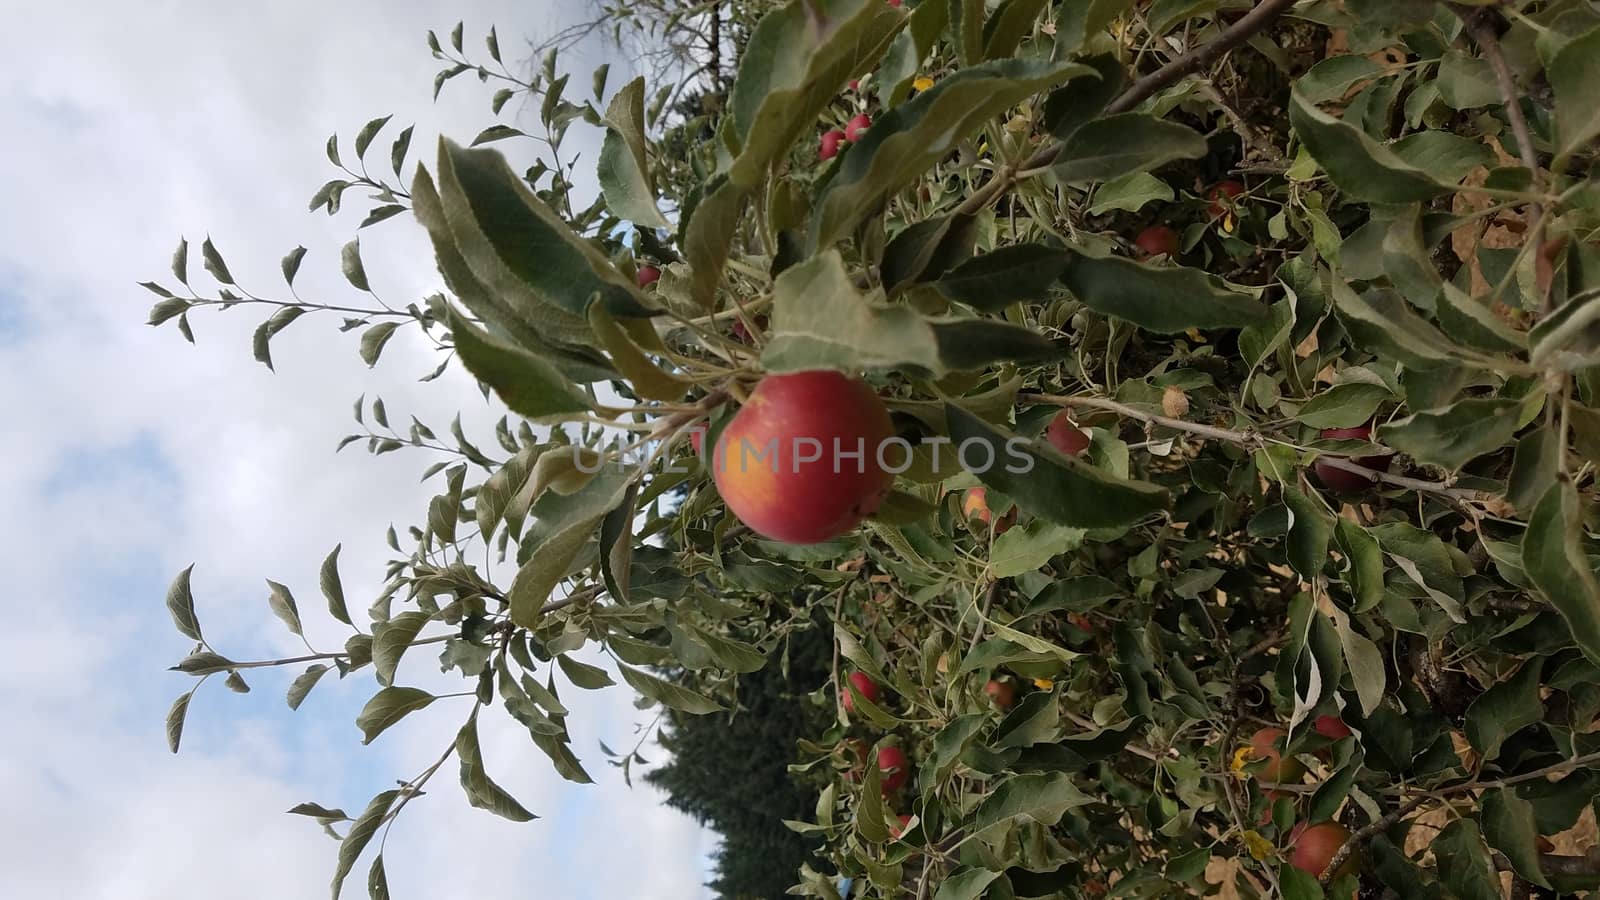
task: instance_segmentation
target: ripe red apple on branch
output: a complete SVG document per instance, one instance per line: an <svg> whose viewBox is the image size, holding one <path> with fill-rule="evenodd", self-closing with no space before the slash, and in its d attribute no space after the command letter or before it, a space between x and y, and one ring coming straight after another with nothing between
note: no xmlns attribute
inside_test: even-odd
<svg viewBox="0 0 1600 900"><path fill-rule="evenodd" d="M1266 764L1255 772L1257 780L1264 783L1294 783L1300 781L1306 771L1304 765L1292 756L1285 757L1283 753L1284 741L1287 735L1283 728L1267 727L1259 730L1250 738L1249 755L1253 761L1265 760Z"/></svg>
<svg viewBox="0 0 1600 900"><path fill-rule="evenodd" d="M820 543L850 531L877 508L889 490L894 476L881 467L880 450L894 433L887 409L872 388L860 380L829 369L766 376L722 431L714 451L714 481L728 507L740 521L764 537L795 544Z"/></svg>
<svg viewBox="0 0 1600 900"><path fill-rule="evenodd" d="M1349 494L1365 491L1373 487L1374 481L1360 474L1331 464L1320 458L1313 465L1313 471L1320 482L1331 491ZM1326 440L1371 440L1371 425L1363 425L1351 428L1325 429L1319 435ZM1354 458L1350 461L1365 468L1380 472L1387 471L1392 461L1392 455L1384 454ZM1334 459L1346 459L1334 455Z"/></svg>
<svg viewBox="0 0 1600 900"><path fill-rule="evenodd" d="M1077 426L1068 410L1061 410L1050 422L1046 430L1046 438L1049 444L1065 456L1077 456L1090 446L1090 437Z"/></svg>
<svg viewBox="0 0 1600 900"><path fill-rule="evenodd" d="M1295 868L1319 878L1326 870L1333 858L1351 837L1349 829L1336 822L1325 822L1307 827L1303 822L1292 831L1289 840L1290 848L1289 861ZM1352 853L1341 865L1335 875L1343 875L1355 872L1359 866L1358 854Z"/></svg>
<svg viewBox="0 0 1600 900"><path fill-rule="evenodd" d="M847 679L848 683L868 701L875 704L879 701L881 694L878 684L868 675L858 671L850 674ZM848 688L841 692L842 704L847 711L853 712L855 708L853 695Z"/></svg>
<svg viewBox="0 0 1600 900"><path fill-rule="evenodd" d="M986 683L984 689L985 693L1000 711L1009 711L1015 704L1017 695L1015 686L1008 681L992 679Z"/></svg>
<svg viewBox="0 0 1600 900"><path fill-rule="evenodd" d="M871 118L863 113L855 116L847 123L844 133L845 140L851 143L859 142L864 132L871 126Z"/></svg>
<svg viewBox="0 0 1600 900"><path fill-rule="evenodd" d="M987 527L993 519L993 513L987 502L987 492L985 487L975 487L967 490L963 498L962 509L964 515L970 520L975 520ZM1010 529L1017 519L1016 509L1012 507L992 525L994 533L998 535Z"/></svg>
<svg viewBox="0 0 1600 900"><path fill-rule="evenodd" d="M885 794L893 792L906 783L910 774L909 760L903 750L897 746L891 745L880 748L878 754L878 763L881 774L880 787Z"/></svg>
<svg viewBox="0 0 1600 900"><path fill-rule="evenodd" d="M661 271L657 266L650 264L646 264L639 267L636 274L636 280L639 287L644 288L656 283L661 278Z"/></svg>
<svg viewBox="0 0 1600 900"><path fill-rule="evenodd" d="M838 154L841 144L845 142L846 137L844 131L833 129L822 134L818 155L819 160L826 161L834 158Z"/></svg>
<svg viewBox="0 0 1600 900"><path fill-rule="evenodd" d="M1174 256L1178 253L1181 243L1179 234L1171 228L1163 225L1154 225L1143 230L1136 237L1134 242L1139 252L1140 259L1158 256Z"/></svg>

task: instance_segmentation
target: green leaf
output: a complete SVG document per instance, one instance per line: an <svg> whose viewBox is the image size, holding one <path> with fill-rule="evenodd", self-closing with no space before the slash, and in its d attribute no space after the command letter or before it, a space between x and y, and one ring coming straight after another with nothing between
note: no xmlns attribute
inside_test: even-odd
<svg viewBox="0 0 1600 900"><path fill-rule="evenodd" d="M942 278L952 268L966 261L972 255L976 220L973 216L953 215L932 218L913 224L891 239L885 249L880 272L885 291L890 294L910 284Z"/></svg>
<svg viewBox="0 0 1600 900"><path fill-rule="evenodd" d="M497 150L469 149L441 139L438 158L438 198L455 245L469 270L489 292L505 298L514 306L584 332L588 305L598 299L612 314L625 317L647 315L646 300L598 247L580 236L530 190Z"/></svg>
<svg viewBox="0 0 1600 900"><path fill-rule="evenodd" d="M963 67L973 66L982 60L983 28L986 5L985 0L948 0L951 41L959 61Z"/></svg>
<svg viewBox="0 0 1600 900"><path fill-rule="evenodd" d="M1503 787L1487 792L1483 797L1480 818L1488 846L1506 856L1519 876L1529 882L1544 887L1551 886L1540 865L1537 843L1538 833L1532 805L1511 787Z"/></svg>
<svg viewBox="0 0 1600 900"><path fill-rule="evenodd" d="M908 368L940 377L951 369L976 368L996 359L1042 358L1056 352L1050 342L1029 329L1005 323L972 319L928 320L909 306L874 303L857 291L838 251L831 250L786 270L775 280L771 338L762 355L762 364L771 373L829 368L843 371Z"/></svg>
<svg viewBox="0 0 1600 900"><path fill-rule="evenodd" d="M932 900L977 900L982 897L989 885L1000 877L1002 873L981 868L964 867L956 870L944 880Z"/></svg>
<svg viewBox="0 0 1600 900"><path fill-rule="evenodd" d="M188 270L187 266L188 252L188 243L186 239L180 239L180 243L176 248L172 257L171 269L178 282L188 285Z"/></svg>
<svg viewBox="0 0 1600 900"><path fill-rule="evenodd" d="M1424 462L1455 470L1477 457L1501 447L1509 441L1518 428L1522 401L1508 398L1469 398L1437 411L1421 412L1380 426L1376 434L1384 444Z"/></svg>
<svg viewBox="0 0 1600 900"><path fill-rule="evenodd" d="M872 843L883 843L890 838L883 805L881 781L882 771L878 758L883 744L871 750L864 762L864 775L856 815L857 829L863 839Z"/></svg>
<svg viewBox="0 0 1600 900"><path fill-rule="evenodd" d="M1282 890L1283 900L1324 900L1325 895L1316 877L1286 863L1279 866L1278 871L1279 879Z"/></svg>
<svg viewBox="0 0 1600 900"><path fill-rule="evenodd" d="M288 689L287 696L287 702L290 710L297 710L303 701L319 680L324 673L330 669L328 665L314 664L307 668L305 672L295 678Z"/></svg>
<svg viewBox="0 0 1600 900"><path fill-rule="evenodd" d="M493 388L511 410L533 421L559 419L592 410L591 401L576 389L556 367L544 359L480 330L452 311L449 324L456 350L466 368L478 379Z"/></svg>
<svg viewBox="0 0 1600 900"><path fill-rule="evenodd" d="M364 157L367 149L376 136L392 117L392 114L370 120L361 130L355 140L355 147L358 157Z"/></svg>
<svg viewBox="0 0 1600 900"><path fill-rule="evenodd" d="M1527 349L1528 336L1511 328L1484 303L1470 296L1452 284L1445 282L1437 298L1435 311L1440 327L1444 332L1470 346L1493 352L1517 352Z"/></svg>
<svg viewBox="0 0 1600 900"><path fill-rule="evenodd" d="M1343 577L1355 600L1354 612L1365 612L1377 606L1384 596L1384 571L1383 556L1378 542L1365 528L1341 518L1335 522L1335 540L1348 565Z"/></svg>
<svg viewBox="0 0 1600 900"><path fill-rule="evenodd" d="M303 802L286 811L286 814L308 816L331 823L350 820L348 816L343 809L330 809L312 802Z"/></svg>
<svg viewBox="0 0 1600 900"><path fill-rule="evenodd" d="M935 286L944 296L985 312L998 312L1017 301L1036 301L1045 298L1071 259L1060 250L1038 244L1017 244L1002 247L957 265L937 281Z"/></svg>
<svg viewBox="0 0 1600 900"><path fill-rule="evenodd" d="M202 251L205 268L218 282L227 285L231 285L235 283L222 256L215 248L208 236L203 242ZM175 258L174 264L175 272L179 263Z"/></svg>
<svg viewBox="0 0 1600 900"><path fill-rule="evenodd" d="M671 227L656 205L654 188L649 173L643 106L645 83L641 76L631 81L613 96L603 119L607 129L598 161L598 179L609 209L619 217L649 228Z"/></svg>
<svg viewBox="0 0 1600 900"><path fill-rule="evenodd" d="M1056 555L1074 550L1080 546L1086 533L1083 529L1053 524L1039 518L1021 527L1014 527L994 539L989 558L991 573L995 578L1006 578L1037 570Z"/></svg>
<svg viewBox="0 0 1600 900"><path fill-rule="evenodd" d="M1600 27L1596 27L1571 40L1551 59L1545 71L1555 96L1554 121L1556 125L1558 158L1566 157L1600 134Z"/></svg>
<svg viewBox="0 0 1600 900"><path fill-rule="evenodd" d="M1524 516L1531 516L1537 505L1554 485L1561 458L1565 448L1556 434L1549 427L1540 427L1531 431L1518 441L1508 481L1507 497Z"/></svg>
<svg viewBox="0 0 1600 900"><path fill-rule="evenodd" d="M1334 528L1331 518L1317 503L1293 486L1285 484L1282 489L1283 498L1292 515L1286 540L1287 557L1290 564L1307 582L1315 582L1328 559L1328 546Z"/></svg>
<svg viewBox="0 0 1600 900"><path fill-rule="evenodd" d="M347 281L358 290L365 291L371 291L360 255L359 239L355 239L343 246L341 253L341 263L342 271Z"/></svg>
<svg viewBox="0 0 1600 900"><path fill-rule="evenodd" d="M1543 659L1536 657L1525 662L1515 675L1492 686L1475 700L1467 710L1463 730L1468 739L1486 763L1496 758L1504 741L1521 729L1539 722L1544 715L1540 694L1540 677Z"/></svg>
<svg viewBox="0 0 1600 900"><path fill-rule="evenodd" d="M412 610L400 613L389 620L376 626L373 638L372 655L375 671L380 684L391 684L400 660L411 645L422 628L432 617L426 612Z"/></svg>
<svg viewBox="0 0 1600 900"><path fill-rule="evenodd" d="M1565 619L1579 647L1590 660L1600 663L1600 580L1581 543L1584 527L1582 502L1574 486L1564 481L1553 485L1534 510L1521 543L1524 568L1535 585Z"/></svg>
<svg viewBox="0 0 1600 900"><path fill-rule="evenodd" d="M1432 130L1412 133L1388 146L1400 159L1418 169L1427 173L1437 181L1453 185L1479 166L1493 166L1496 159L1492 151L1481 141L1444 131Z"/></svg>
<svg viewBox="0 0 1600 900"><path fill-rule="evenodd" d="M1326 58L1318 62L1297 79L1295 83L1296 88L1309 103L1317 104L1344 99L1354 85L1381 75L1385 69L1364 55L1351 54Z"/></svg>
<svg viewBox="0 0 1600 900"><path fill-rule="evenodd" d="M850 233L860 221L884 204L885 200L921 177L965 139L978 131L987 121L1034 94L1076 75L1093 71L1081 65L1016 59L988 63L960 70L908 102L882 114L844 157L832 179L827 182L815 204L810 243L813 252L832 246Z"/></svg>
<svg viewBox="0 0 1600 900"><path fill-rule="evenodd" d="M686 221L681 224L683 245L691 270L690 291L692 299L703 308L709 310L715 305L718 289L733 239L740 229L749 191L722 175L708 182L704 195L690 212L686 211Z"/></svg>
<svg viewBox="0 0 1600 900"><path fill-rule="evenodd" d="M1441 98L1448 107L1458 110L1501 104L1501 100L1496 79L1492 69L1486 60L1470 56L1459 50L1452 49L1445 53L1440 63L1436 83Z"/></svg>
<svg viewBox="0 0 1600 900"><path fill-rule="evenodd" d="M230 670L234 665L232 661L212 651L202 650L188 655L177 664L172 670L195 676L206 675L218 672Z"/></svg>
<svg viewBox="0 0 1600 900"><path fill-rule="evenodd" d="M404 164L409 148L414 126L408 125L397 137L391 145L390 158L392 168L397 176L401 176Z"/></svg>
<svg viewBox="0 0 1600 900"><path fill-rule="evenodd" d="M575 660L567 654L559 654L556 660L563 673L573 685L582 689L591 690L607 687L615 683L604 669Z"/></svg>
<svg viewBox="0 0 1600 900"><path fill-rule="evenodd" d="M304 635L296 604L289 589L285 586L269 579L267 583L269 587L269 605L275 615L282 620L291 632L297 636Z"/></svg>
<svg viewBox="0 0 1600 900"><path fill-rule="evenodd" d="M332 900L339 900L343 883L359 857L384 822L393 804L401 795L401 790L387 790L375 796L366 808L355 820L340 844L336 869L332 883Z"/></svg>
<svg viewBox="0 0 1600 900"><path fill-rule="evenodd" d="M1361 382L1351 382L1333 386L1304 404L1294 418L1307 425L1321 429L1350 428L1370 422L1380 405L1394 398L1385 386Z"/></svg>
<svg viewBox="0 0 1600 900"><path fill-rule="evenodd" d="M1055 138L1065 141L1085 123L1099 116L1107 106L1121 91L1126 81L1126 72L1116 57L1109 54L1089 56L1081 60L1093 70L1092 76L1075 77L1066 85L1053 90L1046 98L1043 111L1044 125ZM1058 22L1058 45L1062 38ZM1126 3L1128 0L1111 0L1117 3Z"/></svg>
<svg viewBox="0 0 1600 900"><path fill-rule="evenodd" d="M642 695L672 709L696 715L701 715L719 711L725 708L709 698L673 683L668 682L628 666L618 666L625 681Z"/></svg>
<svg viewBox="0 0 1600 900"><path fill-rule="evenodd" d="M391 900L382 854L380 853L374 860L369 870L368 881L369 900Z"/></svg>
<svg viewBox="0 0 1600 900"><path fill-rule="evenodd" d="M280 265L283 276L287 284L292 286L301 263L308 250L303 246L298 246L284 256Z"/></svg>
<svg viewBox="0 0 1600 900"><path fill-rule="evenodd" d="M1121 257L1093 256L1079 249L1067 248L1061 251L1070 259L1061 279L1074 296L1097 312L1123 319L1151 332L1180 333L1192 328L1237 328L1261 322L1269 316L1269 309L1252 294L1232 289L1225 282L1199 269L1186 267L1152 267Z"/></svg>
<svg viewBox="0 0 1600 900"><path fill-rule="evenodd" d="M811 128L845 82L873 67L907 19L906 13L878 0L793 0L763 17L750 34L728 101L731 136L740 150L728 172L731 181L747 191L758 186L770 168Z"/></svg>
<svg viewBox="0 0 1600 900"><path fill-rule="evenodd" d="M165 731L170 751L174 754L178 752L188 709L193 694L192 690L179 696L174 702L170 709L165 721Z"/></svg>
<svg viewBox="0 0 1600 900"><path fill-rule="evenodd" d="M195 612L191 586L191 576L194 565L192 564L179 573L170 586L166 598L166 606L178 631L186 637L198 641L203 640L200 626Z"/></svg>
<svg viewBox="0 0 1600 900"><path fill-rule="evenodd" d="M338 570L338 558L342 545L336 545L320 566L319 583L322 591L327 600L330 613L335 619L346 624L352 624L346 605L341 581Z"/></svg>
<svg viewBox="0 0 1600 900"><path fill-rule="evenodd" d="M237 671L229 673L224 683L227 688L235 693L246 694L250 692L250 688L247 683Z"/></svg>
<svg viewBox="0 0 1600 900"><path fill-rule="evenodd" d="M1371 289L1359 295L1341 278L1334 277L1329 284L1340 318L1357 346L1421 369L1478 362L1479 358L1467 354L1434 326L1417 315L1396 292L1386 289Z"/></svg>
<svg viewBox="0 0 1600 900"><path fill-rule="evenodd" d="M556 586L564 579L577 555L595 535L603 520L624 498L631 480L630 473L614 465L607 465L579 490L569 494L549 490L540 495L531 510L535 523L522 541L519 559L522 563L509 592L511 621L531 628L538 623L543 606Z"/></svg>
<svg viewBox="0 0 1600 900"><path fill-rule="evenodd" d="M631 573L634 548L634 527L638 512L639 484L635 482L629 485L622 501L602 519L599 535L599 557L602 580L607 591L617 603L626 604L630 601Z"/></svg>
<svg viewBox="0 0 1600 900"><path fill-rule="evenodd" d="M1067 810L1090 804L1094 799L1079 790L1066 773L1016 774L1002 782L978 807L975 814L975 828L980 831L1018 820L1028 820L1048 827L1056 825Z"/></svg>
<svg viewBox="0 0 1600 900"><path fill-rule="evenodd" d="M359 350L362 360L370 367L375 366L386 344L395 331L399 326L399 322L380 322L370 327L363 333L360 341Z"/></svg>
<svg viewBox="0 0 1600 900"><path fill-rule="evenodd" d="M1051 170L1058 180L1065 183L1080 183L1109 180L1149 170L1176 159L1195 159L1207 155L1206 140L1191 128L1141 113L1122 113L1090 121L1076 130L1052 164Z"/></svg>
<svg viewBox="0 0 1600 900"><path fill-rule="evenodd" d="M1600 365L1600 290L1592 290L1570 298L1535 326L1529 336L1533 348L1532 361L1535 366L1552 367L1573 371Z"/></svg>
<svg viewBox="0 0 1600 900"><path fill-rule="evenodd" d="M363 733L363 744L369 744L382 732L412 712L427 707L435 698L425 691L415 688L390 686L382 689L367 702L357 717L356 724Z"/></svg>
<svg viewBox="0 0 1600 900"><path fill-rule="evenodd" d="M485 769L477 731L477 717L475 713L459 731L456 740L456 752L460 765L460 782L471 806L489 811L513 822L525 822L537 818L490 778Z"/></svg>
<svg viewBox="0 0 1600 900"><path fill-rule="evenodd" d="M1336 605L1333 609L1334 626L1338 635L1347 669L1351 675L1363 716L1369 716L1377 709L1385 694L1386 688L1385 660L1382 652L1374 642L1354 629L1348 615Z"/></svg>
<svg viewBox="0 0 1600 900"><path fill-rule="evenodd" d="M1092 216L1115 210L1136 212L1152 201L1172 201L1175 194L1169 185L1147 172L1138 172L1108 181L1095 192L1093 202L1088 211Z"/></svg>
<svg viewBox="0 0 1600 900"><path fill-rule="evenodd" d="M600 304L590 306L588 321L600 344L609 354L615 367L625 378L638 396L644 399L668 402L681 400L693 382L665 371L649 358L628 329L628 323L637 323L647 330L651 328L648 322L636 319L619 322ZM647 331L646 338L652 340L657 339L653 331Z"/></svg>
<svg viewBox="0 0 1600 900"><path fill-rule="evenodd" d="M1400 203L1428 200L1448 191L1449 186L1441 183L1428 173L1405 161L1393 151L1370 138L1363 130L1323 113L1296 89L1291 96L1289 112L1293 128L1307 148L1335 185L1355 198L1371 202Z"/></svg>
<svg viewBox="0 0 1600 900"><path fill-rule="evenodd" d="M984 43L983 58L991 60L1011 57L1019 44L1032 33L1036 21L1049 0L1008 0L999 7L984 28Z"/></svg>
<svg viewBox="0 0 1600 900"><path fill-rule="evenodd" d="M945 404L951 439L957 447L985 447L984 452L969 452L973 468L988 459L994 463L975 473L985 484L1011 497L1023 510L1057 524L1083 528L1126 527L1166 507L1168 492L1151 483L1114 478L1078 459L1034 450L1025 442L994 428L956 404Z"/></svg>
<svg viewBox="0 0 1600 900"><path fill-rule="evenodd" d="M475 147L501 140L517 137L525 136L524 132L519 129L503 124L497 124L488 127L479 132L468 146Z"/></svg>
<svg viewBox="0 0 1600 900"><path fill-rule="evenodd" d="M1431 846L1436 858L1449 862L1439 867L1440 879L1458 900L1501 900L1500 880L1476 823L1470 819L1458 819L1447 826L1434 840Z"/></svg>

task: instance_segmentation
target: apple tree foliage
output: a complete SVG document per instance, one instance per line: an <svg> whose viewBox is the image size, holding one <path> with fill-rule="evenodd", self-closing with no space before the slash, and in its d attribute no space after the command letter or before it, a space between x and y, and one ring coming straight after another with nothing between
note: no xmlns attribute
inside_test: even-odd
<svg viewBox="0 0 1600 900"><path fill-rule="evenodd" d="M678 84L570 82L553 53L527 79L505 67L494 31L480 64L457 29L429 45L444 64L434 88L469 72L494 85L495 125L423 148L384 117L326 148L339 173L311 202L331 215L359 194L365 227L422 228L432 241L443 290L402 307L373 297L356 239L340 255L354 299L311 303L292 293L304 248L282 260L287 293L246 290L209 239L199 247L208 287L182 244L150 318L194 340L189 317L202 307L271 306L253 350L270 367L272 340L300 318L341 318L372 365L398 331L420 331L440 348L440 367L463 366L506 411L493 435L435 430L362 400L352 438L376 454L423 446L448 454L424 473L439 490L411 527L387 534L394 555L377 599L346 597L335 548L318 574L328 613L355 629L344 648L314 654L288 689L292 708L329 674L377 682L356 723L365 743L435 703L460 715L435 764L373 798L295 808L339 837L332 894L361 863L373 897L389 896L377 837L446 769L474 805L519 823L535 817L483 765L478 718L508 714L563 777L587 783L593 756L570 742L562 696L609 688L685 715L738 716L737 675L783 663L790 639L824 621L836 648L830 685L808 698L833 724L794 747L792 771L823 784L812 815L787 823L823 846L790 893L816 897L1279 897L1483 898L1595 887L1593 858L1552 853L1543 838L1569 829L1600 794L1600 520L1595 503L1600 424L1600 12L1578 0L1450 4L1416 0L1002 0L794 0L722 4L750 22L727 95L684 122L661 116ZM819 368L864 374L918 448L886 504L861 528L816 546L766 541L730 518L687 440L691 428L718 428L764 374ZM196 646L176 669L242 690L247 667L205 641L186 569L167 596L175 624ZM1031 473L935 468L928 440L996 446L1015 435L1035 443ZM1330 820L1354 832L1335 878L1291 866L1294 827ZM1296 783L1266 784L1249 736L1274 724L1307 771ZM598 134L598 200L574 206L571 129ZM443 698L409 685L401 658L439 651L464 690ZM1063 456L1040 437L1064 409L1091 438L1082 454ZM1005 531L964 519L961 492L982 484L991 510L1019 512ZM818 138L864 112L871 125L821 161ZM288 585L269 581L271 609L299 634L301 607ZM176 751L191 691L172 709L167 732ZM613 660L611 672L574 658L587 645ZM507 161L541 144L549 150L530 169ZM902 754L910 771L882 773L875 760ZM847 685L853 672L872 679L876 700Z"/></svg>

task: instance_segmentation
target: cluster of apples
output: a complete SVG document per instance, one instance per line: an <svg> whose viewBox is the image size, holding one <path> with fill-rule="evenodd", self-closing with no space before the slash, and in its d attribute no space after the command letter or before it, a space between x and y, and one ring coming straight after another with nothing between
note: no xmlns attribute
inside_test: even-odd
<svg viewBox="0 0 1600 900"><path fill-rule="evenodd" d="M1315 824L1299 823L1288 834L1289 864L1318 878L1325 872L1333 858L1352 836L1350 830L1338 822L1329 821ZM1249 743L1249 758L1264 763L1253 773L1258 782L1264 785L1289 784L1298 783L1307 772L1301 760L1284 754L1288 735L1282 728L1267 727L1254 732ZM1312 730L1331 740L1339 740L1351 735L1351 729L1335 715L1321 715L1312 722ZM1359 866L1358 854L1351 853L1341 865L1336 875L1353 873ZM1269 788L1267 795L1269 802L1287 794ZM1270 809L1263 817L1263 823L1270 818Z"/></svg>
<svg viewBox="0 0 1600 900"><path fill-rule="evenodd" d="M911 768L908 757L901 747L892 744L881 747L878 752L878 765L880 772L880 790L887 797L905 785L910 776ZM855 701L850 687L871 703L879 703L882 688L865 672L855 671L847 677L848 686L841 693L841 703L848 712L855 711ZM856 767L864 764L871 751L865 741L852 737L845 744L854 755ZM892 836L898 839L911 820L911 816L902 814L897 817L897 824L890 824L889 829Z"/></svg>

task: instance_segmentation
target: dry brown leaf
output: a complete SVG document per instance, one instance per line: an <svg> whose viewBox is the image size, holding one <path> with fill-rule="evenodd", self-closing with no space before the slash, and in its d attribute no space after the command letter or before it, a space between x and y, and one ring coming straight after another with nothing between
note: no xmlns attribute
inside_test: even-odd
<svg viewBox="0 0 1600 900"><path fill-rule="evenodd" d="M1163 392L1162 407L1166 416L1173 418L1181 418L1187 415L1190 409L1190 403L1184 391L1175 385L1168 385Z"/></svg>

